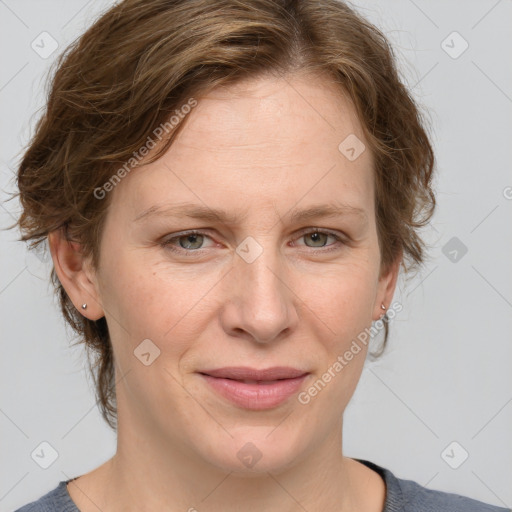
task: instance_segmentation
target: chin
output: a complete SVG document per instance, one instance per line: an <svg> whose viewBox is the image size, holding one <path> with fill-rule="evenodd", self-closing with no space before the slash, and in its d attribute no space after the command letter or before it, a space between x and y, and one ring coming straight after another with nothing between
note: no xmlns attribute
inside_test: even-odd
<svg viewBox="0 0 512 512"><path fill-rule="evenodd" d="M297 462L297 458L305 447L298 440L298 431L296 437L291 433L289 427L279 432L280 427L239 426L235 429L229 430L231 437L226 432L222 439L212 439L205 448L207 452L202 456L213 465L224 471L231 472L244 477L256 476L267 473L280 473Z"/></svg>

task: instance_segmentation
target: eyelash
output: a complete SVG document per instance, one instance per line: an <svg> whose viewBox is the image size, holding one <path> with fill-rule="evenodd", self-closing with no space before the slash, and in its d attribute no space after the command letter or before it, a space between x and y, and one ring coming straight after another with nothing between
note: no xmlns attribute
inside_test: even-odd
<svg viewBox="0 0 512 512"><path fill-rule="evenodd" d="M206 232L198 230L190 230L167 239L161 242L161 246L170 251L182 255L186 255L192 257L196 254L201 254L205 249L198 249L188 250L181 248L177 248L172 245L172 241L177 240L180 238L190 235L202 235L211 238ZM336 239L336 243L330 245L328 249L324 249L309 251L313 254L324 254L340 249L340 245L346 245L346 243L342 237L330 231L318 229L314 229L307 231L302 231L298 239L310 234L316 233L325 234Z"/></svg>

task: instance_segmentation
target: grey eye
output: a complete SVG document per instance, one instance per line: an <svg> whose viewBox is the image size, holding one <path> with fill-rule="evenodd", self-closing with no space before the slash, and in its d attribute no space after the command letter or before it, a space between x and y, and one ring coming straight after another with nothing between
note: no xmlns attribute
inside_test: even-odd
<svg viewBox="0 0 512 512"><path fill-rule="evenodd" d="M204 236L200 234L187 234L189 235L184 235L177 238L179 242L180 247L187 249L200 249L204 238ZM182 241L184 238L186 242L182 243ZM199 238L199 243L198 241Z"/></svg>
<svg viewBox="0 0 512 512"><path fill-rule="evenodd" d="M313 233L308 233L304 235L303 236L306 241L308 237L312 237L311 238L316 245L311 245L305 244L311 247L323 247L325 244L327 238L333 235L330 235L326 233L316 232L311 232ZM324 237L324 243L322 243L322 237Z"/></svg>

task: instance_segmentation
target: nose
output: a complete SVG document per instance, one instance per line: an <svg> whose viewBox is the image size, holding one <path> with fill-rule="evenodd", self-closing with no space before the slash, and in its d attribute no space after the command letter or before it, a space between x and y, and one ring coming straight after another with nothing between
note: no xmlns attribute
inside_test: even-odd
<svg viewBox="0 0 512 512"><path fill-rule="evenodd" d="M293 291L290 271L280 257L277 250L271 248L269 243L264 247L261 243L261 254L252 261L241 256L235 254L234 267L230 273L225 288L226 298L221 316L221 323L226 333L232 336L243 337L257 343L268 343L291 334L298 324L298 305L300 301Z"/></svg>

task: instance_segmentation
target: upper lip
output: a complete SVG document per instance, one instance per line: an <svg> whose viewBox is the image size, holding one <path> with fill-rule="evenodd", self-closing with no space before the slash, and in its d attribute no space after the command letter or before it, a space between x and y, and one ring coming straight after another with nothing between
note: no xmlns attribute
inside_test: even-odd
<svg viewBox="0 0 512 512"><path fill-rule="evenodd" d="M294 368L280 366L282 367L273 367L260 370L248 367L226 367L201 371L199 373L219 378L226 378L236 380L246 380L265 381L294 378L302 376L308 373L308 372Z"/></svg>

